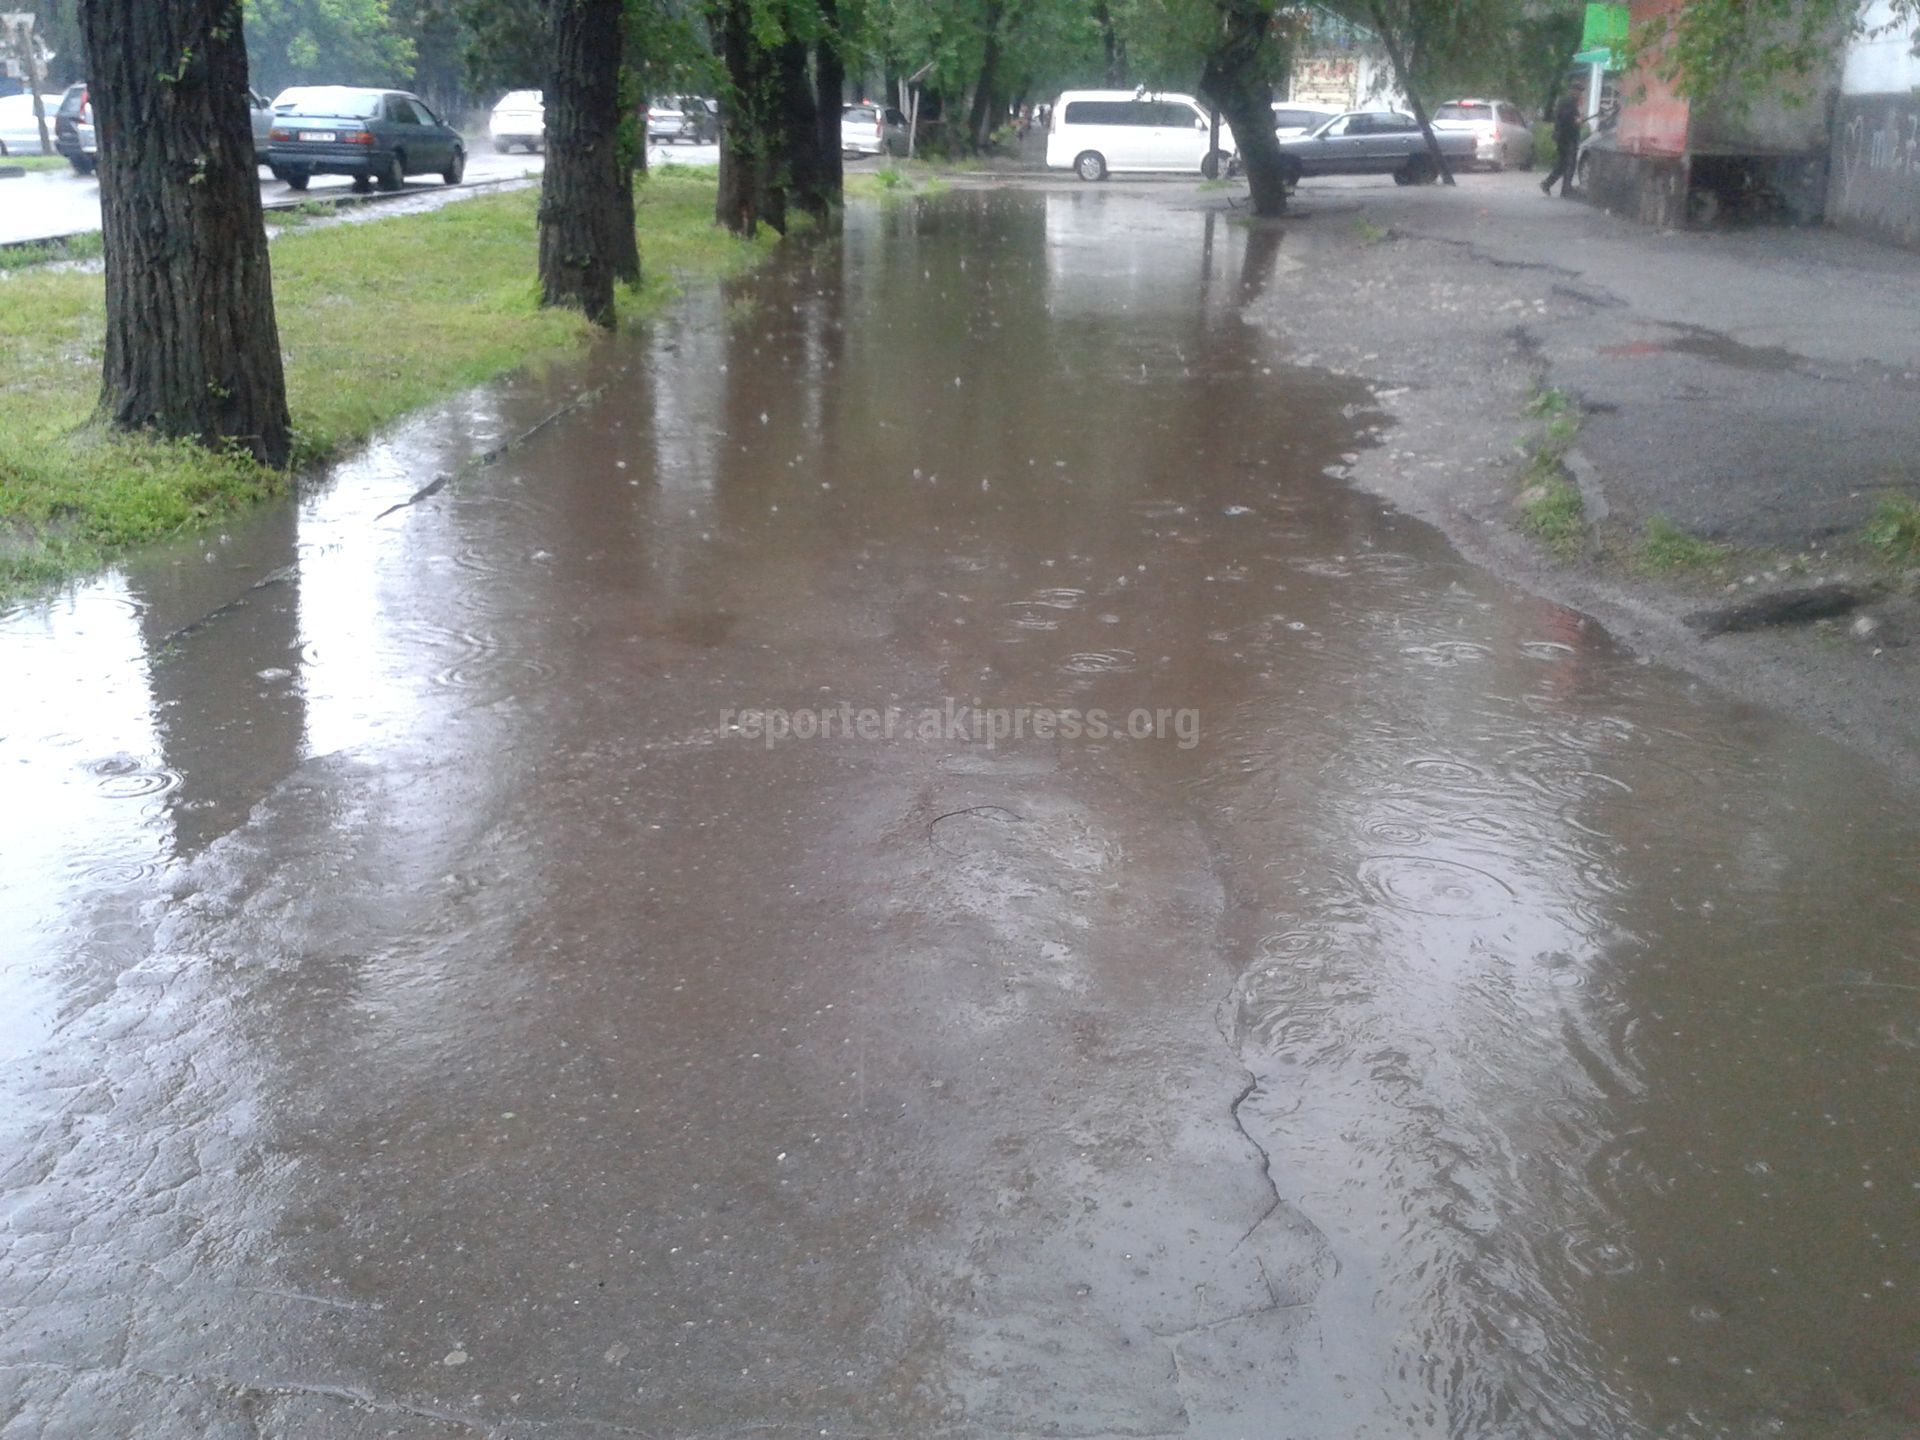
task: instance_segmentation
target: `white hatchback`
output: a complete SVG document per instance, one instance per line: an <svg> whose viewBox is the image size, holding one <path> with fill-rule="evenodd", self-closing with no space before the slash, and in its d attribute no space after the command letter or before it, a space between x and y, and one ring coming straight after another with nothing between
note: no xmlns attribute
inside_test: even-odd
<svg viewBox="0 0 1920 1440"><path fill-rule="evenodd" d="M1506 100L1467 98L1442 103L1432 114L1432 127L1438 133L1471 133L1475 138L1474 163L1496 170L1512 167L1526 169L1533 166L1534 138L1532 130L1518 106Z"/></svg>
<svg viewBox="0 0 1920 1440"><path fill-rule="evenodd" d="M1230 132L1223 126L1221 151L1211 145L1211 121L1194 97L1182 94L1155 94L1144 91L1071 91L1060 94L1048 122L1046 161L1049 168L1072 170L1084 180L1097 182L1110 173L1173 172L1212 176L1224 170L1232 144Z"/></svg>
<svg viewBox="0 0 1920 1440"><path fill-rule="evenodd" d="M545 135L543 91L523 90L508 93L494 108L489 119L490 138L496 151L507 153L517 144L532 152L544 149Z"/></svg>

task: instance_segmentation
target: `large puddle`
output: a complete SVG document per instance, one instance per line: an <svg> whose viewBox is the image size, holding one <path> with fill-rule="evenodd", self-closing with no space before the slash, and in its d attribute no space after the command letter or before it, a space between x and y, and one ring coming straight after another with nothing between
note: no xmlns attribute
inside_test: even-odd
<svg viewBox="0 0 1920 1440"><path fill-rule="evenodd" d="M1638 661L1577 615L1504 588L1339 478L1386 418L1355 383L1299 367L1241 316L1339 260L1272 233L1091 189L855 209L845 233L555 375L480 392L405 429L299 503L1 620L0 1430L199 1436L244 1418L267 1433L652 1433L1414 1436L1908 1436L1920 1429L1920 826L1884 776L1802 729ZM589 391L591 396L492 465L467 463Z"/></svg>

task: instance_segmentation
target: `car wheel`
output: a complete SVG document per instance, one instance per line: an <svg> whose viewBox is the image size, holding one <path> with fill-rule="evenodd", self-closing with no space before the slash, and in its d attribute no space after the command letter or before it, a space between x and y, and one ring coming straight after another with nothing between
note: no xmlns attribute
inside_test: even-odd
<svg viewBox="0 0 1920 1440"><path fill-rule="evenodd" d="M453 152L448 169L441 174L444 182L449 185L459 185L463 179L466 157L463 149L457 147Z"/></svg>
<svg viewBox="0 0 1920 1440"><path fill-rule="evenodd" d="M369 192L374 187L371 177L364 175L356 175L352 177L351 186L354 193L364 194Z"/></svg>
<svg viewBox="0 0 1920 1440"><path fill-rule="evenodd" d="M297 191L307 191L311 178L309 172L289 170L285 172L277 172L279 177L291 189Z"/></svg>
<svg viewBox="0 0 1920 1440"><path fill-rule="evenodd" d="M70 163L75 172L84 176L94 174L97 164L95 158L81 155L70 156Z"/></svg>
<svg viewBox="0 0 1920 1440"><path fill-rule="evenodd" d="M1081 153L1074 163L1075 172L1083 181L1094 182L1103 180L1107 177L1108 171L1104 157L1097 152L1087 151Z"/></svg>
<svg viewBox="0 0 1920 1440"><path fill-rule="evenodd" d="M1303 177L1303 168L1297 157L1283 156L1280 167L1280 176L1283 183L1289 190L1297 187Z"/></svg>
<svg viewBox="0 0 1920 1440"><path fill-rule="evenodd" d="M1211 180L1218 179L1229 168L1230 158L1225 152L1213 150L1203 160L1200 168L1204 179Z"/></svg>
<svg viewBox="0 0 1920 1440"><path fill-rule="evenodd" d="M391 193L401 189L405 179L405 168L404 157L396 151L387 161L385 167L377 178L377 184L382 191Z"/></svg>
<svg viewBox="0 0 1920 1440"><path fill-rule="evenodd" d="M510 153L513 147L512 142L495 138L492 142L493 149L498 153L504 154Z"/></svg>

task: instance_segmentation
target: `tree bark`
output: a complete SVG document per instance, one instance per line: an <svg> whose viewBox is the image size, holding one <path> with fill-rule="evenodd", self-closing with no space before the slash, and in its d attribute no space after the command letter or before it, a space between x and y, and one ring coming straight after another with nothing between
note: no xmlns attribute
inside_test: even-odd
<svg viewBox="0 0 1920 1440"><path fill-rule="evenodd" d="M974 149L983 150L989 143L992 134L1001 50L1000 31L1004 10L1001 0L987 0L985 11L985 35L981 68L972 103L968 131L970 143Z"/></svg>
<svg viewBox="0 0 1920 1440"><path fill-rule="evenodd" d="M1214 0L1220 23L1215 42L1204 62L1200 91L1221 111L1234 136L1249 183L1254 214L1269 217L1285 214L1287 199L1286 178L1273 122L1271 86L1264 73L1273 15L1272 0Z"/></svg>
<svg viewBox="0 0 1920 1440"><path fill-rule="evenodd" d="M241 0L82 0L78 14L92 63L91 98L98 140L107 318L102 407L115 426L238 448L266 464L282 467L290 456L291 435L247 97L248 78Z"/></svg>
<svg viewBox="0 0 1920 1440"><path fill-rule="evenodd" d="M610 326L615 320L615 284L639 281L637 242L634 237L631 171L620 149L620 82L624 35L622 0L552 0L551 57L546 96L546 156L539 213L539 268L543 305L577 308L597 323Z"/></svg>
<svg viewBox="0 0 1920 1440"><path fill-rule="evenodd" d="M716 222L733 233L751 237L757 233L763 184L760 176L765 162L763 139L759 132L750 6L747 0L723 0L710 11L710 23L726 80L726 92L722 101L720 154L716 206Z"/></svg>
<svg viewBox="0 0 1920 1440"><path fill-rule="evenodd" d="M845 104L845 52L837 0L818 0L823 29L815 51L815 82L818 161L821 189L832 204L841 204L844 197L844 170L841 131L841 118Z"/></svg>
<svg viewBox="0 0 1920 1440"><path fill-rule="evenodd" d="M42 156L50 156L55 153L42 99L43 79L39 71L36 51L39 43L37 17L28 14L24 23L15 30L15 47L18 60L22 68L39 137Z"/></svg>
<svg viewBox="0 0 1920 1440"><path fill-rule="evenodd" d="M778 162L772 176L773 183L782 186L795 205L824 222L832 208L821 165L821 129L814 82L809 72L809 46L790 34L775 50L772 59L777 92Z"/></svg>
<svg viewBox="0 0 1920 1440"><path fill-rule="evenodd" d="M1431 124L1430 117L1413 87L1409 61L1379 0L1373 0L1370 9L1375 28L1386 50L1400 91L1407 97L1417 123L1424 136L1431 159L1439 177L1450 187L1457 183Z"/></svg>
<svg viewBox="0 0 1920 1440"><path fill-rule="evenodd" d="M773 57L753 32L753 0L719 0L708 13L726 76L726 93L723 101L720 169L716 205L716 222L733 232L751 237L762 222L785 234L787 194L780 111L781 83Z"/></svg>
<svg viewBox="0 0 1920 1440"><path fill-rule="evenodd" d="M1096 0L1093 13L1101 35L1105 64L1105 77L1108 88L1121 88L1126 86L1128 61L1124 38L1120 33L1113 19L1109 0Z"/></svg>

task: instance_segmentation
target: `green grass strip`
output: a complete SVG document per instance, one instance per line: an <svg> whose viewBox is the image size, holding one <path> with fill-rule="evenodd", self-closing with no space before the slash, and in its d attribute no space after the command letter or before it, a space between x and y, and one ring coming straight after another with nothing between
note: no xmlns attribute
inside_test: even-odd
<svg viewBox="0 0 1920 1440"><path fill-rule="evenodd" d="M426 213L290 231L272 245L275 297L300 466L325 462L414 410L487 380L550 363L588 346L596 331L577 314L538 307L535 189L479 196ZM102 275L43 266L0 275L0 598L56 582L136 545L203 525L287 490L290 476L194 444L116 433L97 419L104 326ZM644 318L688 280L722 277L751 267L769 252L772 236L749 244L713 226L714 181L710 173L654 175L638 189L638 222L646 283L621 301L624 318Z"/></svg>

